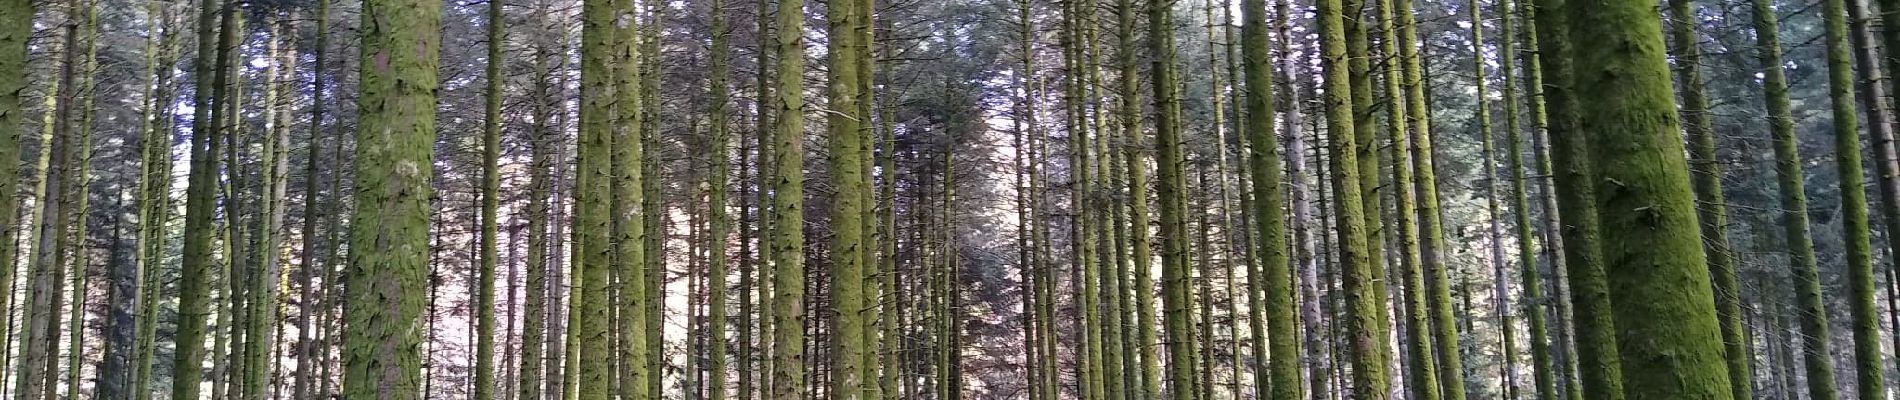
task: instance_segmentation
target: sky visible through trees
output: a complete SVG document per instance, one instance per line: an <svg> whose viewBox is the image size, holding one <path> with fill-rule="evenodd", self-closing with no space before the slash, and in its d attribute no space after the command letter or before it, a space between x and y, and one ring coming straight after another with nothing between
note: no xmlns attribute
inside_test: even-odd
<svg viewBox="0 0 1900 400"><path fill-rule="evenodd" d="M19 399L869 400L874 399L1468 400L1885 399L1900 383L1900 163L1892 98L1900 69L1900 0L484 0L0 0L0 396Z"/></svg>

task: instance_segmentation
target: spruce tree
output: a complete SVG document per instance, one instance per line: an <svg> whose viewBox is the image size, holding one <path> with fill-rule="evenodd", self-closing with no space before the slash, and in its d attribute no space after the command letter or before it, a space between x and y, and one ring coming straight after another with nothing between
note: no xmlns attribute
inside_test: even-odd
<svg viewBox="0 0 1900 400"><path fill-rule="evenodd" d="M727 323L727 254L730 219L728 208L729 165L728 158L730 137L729 128L730 75L727 13L725 0L713 0L711 6L710 95L711 108L709 117L710 141L707 153L710 169L708 177L708 250L710 254L707 276L709 319L706 334L709 348L707 368L714 378L709 382L707 397L711 400L724 400L726 396L725 374L727 353L725 328ZM750 342L742 341L739 346L746 346ZM740 290L749 290L749 287L741 286Z"/></svg>
<svg viewBox="0 0 1900 400"><path fill-rule="evenodd" d="M1572 46L1572 59L1592 62L1574 64L1573 94L1579 101L1579 131L1593 133L1589 142L1598 219L1604 232L1600 248L1611 293L1615 295L1612 306L1627 395L1634 399L1726 399L1731 396L1697 222L1676 112L1670 94L1671 84L1662 44L1660 14L1651 2L1621 1L1569 4L1570 41L1586 43L1629 43L1625 46Z"/></svg>
<svg viewBox="0 0 1900 400"><path fill-rule="evenodd" d="M495 328L496 324L495 295L496 267L498 263L498 213L500 205L500 166L502 121L501 116L503 80L503 46L506 36L503 1L492 1L488 6L486 19L487 47L485 70L481 195L478 283L475 289L477 315L474 347L476 352L472 387L474 400L492 400L495 396Z"/></svg>
<svg viewBox="0 0 1900 400"><path fill-rule="evenodd" d="M1774 150L1780 212L1779 218L1786 245L1785 251L1793 266L1792 275L1796 282L1795 295L1802 310L1811 311L1820 306L1818 269L1810 227L1803 169L1788 90L1788 80L1785 73L1779 34L1779 18L1773 8L1772 0L1751 0L1756 47L1757 66L1763 76L1762 91ZM1810 365L1810 380L1825 379L1829 388L1819 388L1810 384L1810 392L1823 391L1832 394L1831 357L1821 356L1826 371L1814 371ZM1803 316L1803 333L1812 334L1810 318ZM1810 363L1815 361L1813 349L1809 347L1804 353ZM1813 340L1805 340L1808 347L1817 345ZM1825 332L1826 326L1823 322L1817 326ZM1776 320L1781 320L1780 312L1774 312ZM1824 339L1817 344L1826 347Z"/></svg>
<svg viewBox="0 0 1900 400"><path fill-rule="evenodd" d="M345 371L343 396L350 398L414 399L420 392L420 331L425 273L436 103L437 53L440 37L440 1L431 0L370 0L363 4L362 61L359 129L356 140L356 206L352 230L345 313Z"/></svg>
<svg viewBox="0 0 1900 400"><path fill-rule="evenodd" d="M860 84L858 54L864 50L854 29L858 2L849 0L829 2L826 16L828 24L828 105L834 111L828 114L831 172L835 194L832 200L831 289L830 308L836 323L833 344L832 397L842 399L864 399L871 380L866 377L866 326L863 278L866 242L862 218L866 211L863 194L867 189L864 179L861 142L865 140L859 125L865 120L858 107Z"/></svg>
<svg viewBox="0 0 1900 400"><path fill-rule="evenodd" d="M807 382L805 372L806 355L804 350L805 332L800 327L805 325L804 255L803 206L804 121L802 84L804 72L803 0L780 0L777 7L775 85L770 103L775 118L773 141L773 168L776 174L773 180L773 237L770 241L774 267L773 276L774 312L772 384L770 398L774 400L798 400L804 396Z"/></svg>
<svg viewBox="0 0 1900 400"><path fill-rule="evenodd" d="M1695 26L1698 22L1690 0L1670 0L1668 4L1670 23L1670 50L1676 61L1674 65L1683 124L1688 138L1691 176L1697 198L1697 212L1710 274L1714 287L1718 318L1723 336L1733 399L1751 399L1748 346L1741 327L1741 308L1736 278L1735 261L1727 235L1728 218L1721 180L1722 172L1720 163L1716 159L1716 146L1705 83L1700 70L1701 51Z"/></svg>
<svg viewBox="0 0 1900 400"><path fill-rule="evenodd" d="M1265 0L1243 0L1241 6L1243 22L1241 35L1246 94L1244 101L1245 130L1252 144L1247 153L1251 169L1254 227L1259 245L1255 253L1261 275L1249 274L1249 296L1264 299L1249 302L1251 307L1263 307L1266 315L1265 348L1255 350L1258 356L1273 355L1267 362L1266 378L1259 387L1264 391L1271 387L1270 399L1302 399L1300 362L1294 355L1299 353L1299 340L1291 271L1286 252L1287 244L1283 229L1287 219L1281 209L1281 161L1274 130L1273 79L1268 46L1268 20ZM1263 333L1255 331L1257 338Z"/></svg>

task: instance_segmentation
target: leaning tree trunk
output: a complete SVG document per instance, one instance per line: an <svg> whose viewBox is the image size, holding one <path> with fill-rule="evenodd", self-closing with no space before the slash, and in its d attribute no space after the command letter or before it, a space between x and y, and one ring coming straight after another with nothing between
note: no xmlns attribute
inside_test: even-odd
<svg viewBox="0 0 1900 400"><path fill-rule="evenodd" d="M1850 318L1854 342L1857 391L1861 398L1885 397L1885 376L1882 365L1881 318L1875 299L1877 286L1870 238L1871 230L1868 213L1859 132L1854 131L1852 137L1836 137L1837 165L1841 180L1842 219L1847 255ZM1875 83L1882 79L1878 59L1879 55L1870 26L1865 3L1861 0L1847 0L1846 4L1851 33L1849 44L1854 45L1856 66L1863 78L1854 82L1860 86L1858 99L1867 110L1867 126L1876 138L1893 137L1894 121L1891 110L1886 105L1886 88Z"/></svg>

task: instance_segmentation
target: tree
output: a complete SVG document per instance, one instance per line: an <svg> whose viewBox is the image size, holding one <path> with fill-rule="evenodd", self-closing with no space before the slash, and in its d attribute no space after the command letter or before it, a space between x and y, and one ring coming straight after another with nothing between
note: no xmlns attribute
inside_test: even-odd
<svg viewBox="0 0 1900 400"><path fill-rule="evenodd" d="M330 9L331 0L318 0L313 11L315 43L312 48L313 69L311 90L310 131L305 169L304 203L301 234L304 240L300 272L299 338L297 342L298 366L293 394L299 398L311 398L320 385L312 381L328 378L318 376L316 364L329 364L325 357L316 357L320 345L315 333L319 328L313 314L317 313L317 283L320 278L325 285L331 284L329 272L333 267L329 264L321 264L324 241L319 233L323 220L325 201L334 202L336 186L329 187L331 199L320 197L324 189L319 178L323 165L327 163L322 151L326 110L325 93L329 85L327 64ZM342 137L333 137L329 140L341 141ZM328 307L321 312L328 316ZM331 246L336 246L335 242L327 242ZM329 227L333 232L338 227Z"/></svg>
<svg viewBox="0 0 1900 400"><path fill-rule="evenodd" d="M1189 262L1186 211L1187 190L1183 170L1184 157L1181 143L1180 112L1172 30L1174 20L1171 4L1164 2L1150 2L1148 9L1148 49L1153 65L1150 79L1154 91L1156 161L1158 170L1157 199L1161 207L1160 225L1162 241L1162 306L1165 310L1166 342L1168 374L1173 399L1182 400L1195 399L1199 395L1192 380L1199 376L1196 359L1192 352L1193 341Z"/></svg>
<svg viewBox="0 0 1900 400"><path fill-rule="evenodd" d="M1721 166L1716 160L1714 135L1704 81L1699 69L1701 53L1695 28L1697 22L1689 0L1672 0L1668 4L1671 19L1670 44L1672 54L1678 61L1675 65L1683 124L1688 136L1692 182L1697 198L1697 213L1716 300L1718 319L1723 336L1732 397L1736 399L1751 399L1748 346L1741 330L1741 309L1733 257L1728 238L1727 207L1721 184Z"/></svg>
<svg viewBox="0 0 1900 400"><path fill-rule="evenodd" d="M1266 5L1264 0L1243 0L1241 7L1243 22L1241 36L1247 94L1244 99L1246 122L1243 126L1252 144L1248 151L1254 200L1253 218L1259 245L1256 251L1260 275L1249 274L1249 295L1264 299L1250 301L1250 307L1262 307L1267 315L1265 336L1268 347L1256 350L1257 354L1289 355L1271 358L1267 363L1267 379L1259 387L1270 388L1274 399L1298 399L1302 397L1301 376L1297 359L1290 356L1298 353L1299 341L1291 271L1285 249L1287 245L1282 228L1286 220L1281 208L1281 161L1274 133L1272 71L1269 62ZM1253 333L1258 339L1264 333L1257 330Z"/></svg>
<svg viewBox="0 0 1900 400"><path fill-rule="evenodd" d="M485 65L485 90L482 156L482 186L480 220L480 254L476 306L478 310L476 336L476 358L473 384L474 398L478 400L492 400L495 395L495 294L496 269L498 258L498 213L500 206L500 192L501 118L503 79L503 45L506 35L502 1L490 1L487 12L487 61Z"/></svg>
<svg viewBox="0 0 1900 400"><path fill-rule="evenodd" d="M1562 240L1565 244L1563 257L1570 280L1578 368L1583 398L1594 400L1619 400L1624 398L1622 368L1612 314L1606 265L1601 250L1601 230L1592 178L1595 168L1589 141L1575 134L1581 127L1581 111L1576 102L1569 5L1565 0L1535 0L1535 22L1540 28L1536 33L1540 47L1539 70L1547 83L1544 87L1549 122L1546 128L1551 141L1551 157L1556 173L1554 179L1559 214L1566 225L1562 230Z"/></svg>
<svg viewBox="0 0 1900 400"><path fill-rule="evenodd" d="M803 279L805 274L803 250L805 239L803 233L803 139L804 122L802 90L804 63L802 0L780 0L777 11L776 39L777 71L772 109L775 118L774 150L773 209L775 217L771 250L774 256L774 300L773 361L771 400L798 400L805 393L806 381L803 371L805 360L803 329L794 329L805 324Z"/></svg>
<svg viewBox="0 0 1900 400"><path fill-rule="evenodd" d="M827 4L829 69L828 104L834 111L828 114L831 172L836 194L832 200L833 232L830 276L832 280L830 304L836 323L833 360L832 396L841 399L868 399L874 396L874 377L867 373L867 326L864 275L866 244L863 217L866 212L864 193L868 191L862 159L864 136L859 124L867 120L858 104L861 88L859 54L865 50L854 24L860 12L857 1L838 1Z"/></svg>
<svg viewBox="0 0 1900 400"><path fill-rule="evenodd" d="M0 281L8 282L6 293L0 293L0 308L10 309L12 302L12 287L19 249L14 238L27 235L16 227L17 194L19 182L19 160L22 156L21 139L25 130L22 103L22 95L28 84L29 41L33 33L33 18L37 12L37 6L29 0L12 0L0 3L0 27L0 162L0 189L0 226L5 227L5 243L0 243ZM10 343L5 335L0 335L0 344ZM10 335L12 331L10 324L5 330Z"/></svg>
<svg viewBox="0 0 1900 400"><path fill-rule="evenodd" d="M1859 130L1851 131L1836 131L1837 168L1841 181L1841 201L1843 236L1847 266L1848 301L1854 336L1856 385L1860 397L1878 396L1885 392L1880 329L1881 317L1876 304L1876 278L1873 267L1870 231ZM1887 88L1873 83L1882 79L1865 3L1856 0L1845 4L1853 35L1847 43L1855 48L1855 67L1861 71L1863 80L1855 81L1861 94L1858 98L1867 108L1868 127L1876 138L1893 137L1894 116L1885 102ZM1889 295L1894 293L1889 286Z"/></svg>
<svg viewBox="0 0 1900 400"><path fill-rule="evenodd" d="M343 395L347 398L415 399L420 392L420 326L428 233L430 178L432 169L437 56L440 34L440 2L432 0L372 0L364 3L363 64L361 75L360 119L355 158L357 165L355 218L351 226L351 249L346 288L350 295L345 307L345 371Z"/></svg>
<svg viewBox="0 0 1900 400"><path fill-rule="evenodd" d="M724 400L726 396L725 373L727 356L725 326L728 322L726 285L728 236L730 229L728 210L728 180L729 127L728 104L730 100L729 73L729 47L726 0L713 0L711 4L712 22L710 101L711 105L709 127L711 131L707 154L711 171L708 176L709 243L707 247L711 254L707 276L709 320L707 335L710 347L707 368L714 378L709 384L708 399L713 400ZM741 341L741 346L748 346L750 341ZM750 290L742 285L741 290Z"/></svg>
<svg viewBox="0 0 1900 400"><path fill-rule="evenodd" d="M1634 399L1724 399L1730 396L1708 277L1697 225L1682 144L1676 134L1679 125L1669 90L1671 86L1662 48L1660 18L1654 5L1639 0L1568 4L1571 42L1614 40L1631 46L1572 46L1573 60L1593 60L1591 64L1574 63L1574 98L1593 100L1578 103L1579 131L1595 132L1590 141L1598 218L1605 233L1600 246L1611 293L1616 295L1612 305L1627 395Z"/></svg>
<svg viewBox="0 0 1900 400"><path fill-rule="evenodd" d="M1820 295L1818 270L1810 228L1803 170L1793 123L1791 107L1778 30L1779 22L1770 0L1751 0L1757 49L1756 56L1763 78L1762 92L1775 153L1775 168L1779 193L1780 216L1788 256L1793 265L1793 276L1796 281L1795 296L1801 305L1804 333L1812 334L1815 327L1826 330L1826 323L1814 324L1809 323L1811 306L1817 306ZM1829 370L1815 371L1814 349L1810 347L1807 351L1811 380L1832 379L1831 363L1824 357L1819 366ZM1833 383L1810 383L1810 392L1823 391L1831 395ZM1804 342L1815 347L1814 340ZM1819 344L1825 352L1826 342ZM1826 388L1815 386L1825 384Z"/></svg>
<svg viewBox="0 0 1900 400"><path fill-rule="evenodd" d="M209 315L209 290L217 262L213 258L218 168L223 140L220 135L221 96L226 73L224 51L234 39L233 20L230 2L202 2L197 31L197 56L193 68L195 88L191 165L186 196L183 254L181 269L179 314L173 370L172 399L199 398L202 373L206 319Z"/></svg>

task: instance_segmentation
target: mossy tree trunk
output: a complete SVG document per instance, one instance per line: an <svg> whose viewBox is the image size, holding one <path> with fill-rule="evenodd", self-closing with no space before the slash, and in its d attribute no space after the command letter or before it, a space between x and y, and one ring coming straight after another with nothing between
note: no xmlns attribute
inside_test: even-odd
<svg viewBox="0 0 1900 400"><path fill-rule="evenodd" d="M1253 193L1253 221L1258 247L1255 251L1259 274L1248 274L1249 307L1262 308L1266 317L1264 333L1256 326L1253 332L1257 346L1263 337L1267 346L1256 350L1256 357L1267 357L1265 377L1257 383L1269 399L1302 399L1302 386L1299 355L1299 340L1296 304L1284 230L1286 219L1283 210L1281 160L1275 135L1273 78L1269 47L1267 7L1265 0L1243 0L1240 6L1242 17L1241 43L1246 94L1243 100L1245 121L1243 128L1252 145L1246 150Z"/></svg>
<svg viewBox="0 0 1900 400"><path fill-rule="evenodd" d="M1575 101L1569 8L1566 0L1535 0L1533 18L1539 29L1535 32L1539 45L1539 71L1545 82L1543 86L1548 119L1547 130L1550 141L1557 209L1565 225L1560 232L1565 245L1563 257L1568 274L1573 313L1572 320L1582 398L1590 400L1620 400L1624 398L1621 360L1617 355L1617 344L1611 312L1607 277L1600 249L1600 224L1598 220L1589 142L1577 134L1581 117Z"/></svg>
<svg viewBox="0 0 1900 400"><path fill-rule="evenodd" d="M804 125L802 82L804 73L803 0L782 0L778 3L776 33L776 87L770 104L775 119L773 196L774 230L770 248L774 258L774 310L772 386L770 398L774 400L797 400L803 397L806 385L804 341L805 310L804 271L803 199Z"/></svg>
<svg viewBox="0 0 1900 400"><path fill-rule="evenodd" d="M1696 208L1715 297L1718 317L1725 345L1725 353L1733 397L1737 399L1751 399L1748 347L1743 335L1734 259L1726 230L1728 217L1721 181L1722 172L1720 163L1716 158L1716 146L1705 83L1701 73L1701 52L1696 27L1700 20L1695 16L1691 0L1670 0L1668 4L1670 23L1670 49L1676 60L1674 64L1681 115L1689 146L1691 180L1697 197Z"/></svg>
<svg viewBox="0 0 1900 400"><path fill-rule="evenodd" d="M430 0L371 0L363 4L363 56L359 107L361 111L356 151L356 201L347 289L350 293L345 309L345 371L343 396L351 398L414 399L420 392L420 331L426 263L436 101L437 61L440 39L440 1Z"/></svg>
<svg viewBox="0 0 1900 400"><path fill-rule="evenodd" d="M1847 133L1836 132L1837 169L1841 179L1841 205L1847 266L1848 301L1855 352L1856 387L1859 398L1866 399L1885 397L1885 376L1882 365L1881 316L1876 304L1877 286L1870 235L1871 230L1866 195L1866 182L1858 130L1850 137L1838 137ZM1861 0L1844 0L1850 27L1849 45L1853 46L1855 66L1862 78L1856 81L1858 98L1866 110L1867 128L1876 139L1894 137L1894 118L1886 104L1886 87L1876 84L1883 79L1878 58L1880 54L1872 34L1866 3Z"/></svg>
<svg viewBox="0 0 1900 400"><path fill-rule="evenodd" d="M1727 399L1731 396L1709 282L1684 155L1663 46L1659 11L1648 1L1617 1L1569 4L1570 43L1623 43L1627 45L1574 46L1570 49L1574 60L1593 60L1575 65L1573 93L1579 101L1579 132L1593 132L1589 145L1596 176L1592 177L1602 231L1617 233L1600 238L1608 287L1615 298L1612 305L1627 395L1635 399Z"/></svg>
<svg viewBox="0 0 1900 400"><path fill-rule="evenodd" d="M485 69L483 138L478 283L476 290L477 325L475 343L476 351L472 395L475 400L490 400L495 398L495 336L496 316L495 303L496 269L498 262L498 212L500 205L500 166L502 122L504 44L506 33L502 1L488 3L486 24L487 42Z"/></svg>

